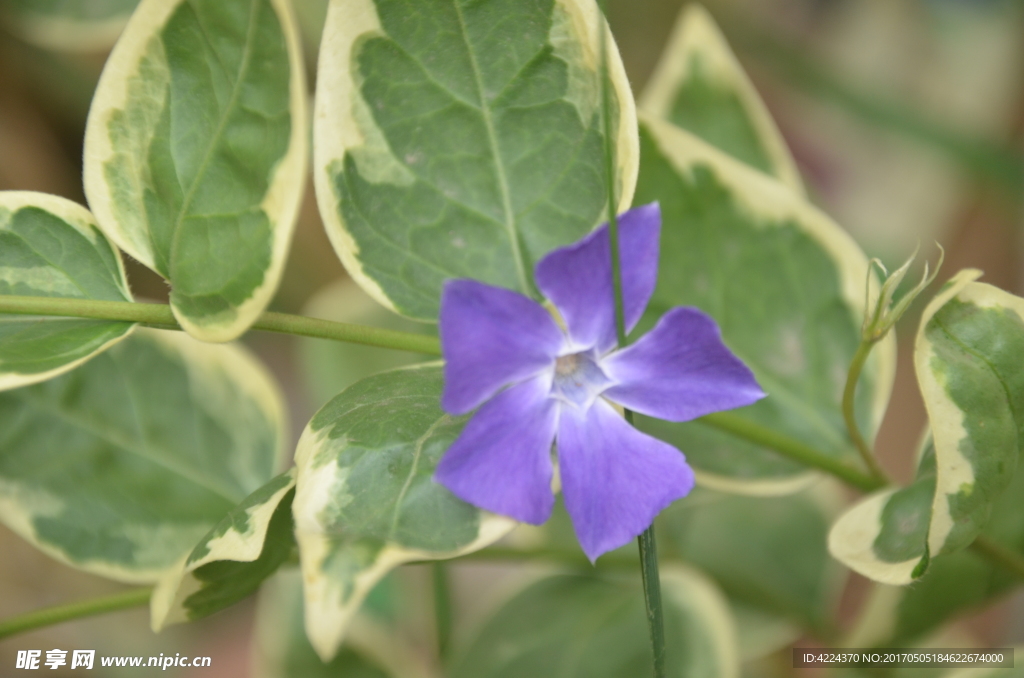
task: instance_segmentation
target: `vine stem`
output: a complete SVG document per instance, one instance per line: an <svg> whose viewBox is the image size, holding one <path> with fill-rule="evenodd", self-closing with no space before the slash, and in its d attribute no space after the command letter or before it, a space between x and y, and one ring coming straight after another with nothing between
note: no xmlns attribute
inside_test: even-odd
<svg viewBox="0 0 1024 678"><path fill-rule="evenodd" d="M871 449L859 431L855 416L855 395L861 371L875 343L862 340L855 353L850 365L842 399L842 412L850 436L855 446L872 476L883 485L891 484L888 477L877 461Z"/></svg>
<svg viewBox="0 0 1024 678"><path fill-rule="evenodd" d="M615 158L611 120L610 81L606 26L601 27L601 84L606 176L608 191L608 228L610 247L617 340L619 348L624 348L628 342L625 325L617 215L617 199L615 187ZM665 645L663 611L655 534L652 523L638 538L641 574L650 637L653 655L653 674L655 678L665 678ZM629 425L633 426L633 413L625 409L624 416Z"/></svg>
<svg viewBox="0 0 1024 678"><path fill-rule="evenodd" d="M23 315L86 318L137 323L162 329L182 330L168 304L143 303L49 297L0 295L0 313ZM437 337L274 312L264 312L250 328L253 329L374 346L437 356L441 355L440 343Z"/></svg>
<svg viewBox="0 0 1024 678"><path fill-rule="evenodd" d="M113 595L37 610L0 621L0 639L39 628L77 619L140 606L148 604L152 591L152 587L134 589Z"/></svg>
<svg viewBox="0 0 1024 678"><path fill-rule="evenodd" d="M699 421L743 439L773 450L781 455L807 466L827 472L863 492L870 492L886 486L888 482L868 474L797 440L792 439L772 429L765 427L729 412L719 412L700 417Z"/></svg>

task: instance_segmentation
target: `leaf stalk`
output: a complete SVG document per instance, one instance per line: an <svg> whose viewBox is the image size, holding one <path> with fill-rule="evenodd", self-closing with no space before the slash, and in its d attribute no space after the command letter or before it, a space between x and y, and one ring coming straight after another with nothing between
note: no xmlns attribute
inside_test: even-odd
<svg viewBox="0 0 1024 678"><path fill-rule="evenodd" d="M78 619L141 606L148 604L152 591L150 587L131 590L109 596L37 610L0 621L0 639L40 628Z"/></svg>
<svg viewBox="0 0 1024 678"><path fill-rule="evenodd" d="M718 412L701 417L699 421L743 439L770 449L782 455L806 466L824 471L842 480L848 484L864 492L870 492L882 488L888 483L851 466L839 459L824 453L799 441L792 439L769 428L762 426L730 412Z"/></svg>
<svg viewBox="0 0 1024 678"><path fill-rule="evenodd" d="M855 398L856 388L864 365L873 347L875 342L862 340L851 361L842 398L842 414L848 430L849 435L862 459L873 477L882 485L891 484L885 472L878 463L873 451L861 434L855 418Z"/></svg>
<svg viewBox="0 0 1024 678"><path fill-rule="evenodd" d="M50 297L0 295L0 314L81 318L137 323L161 329L182 330L169 305L156 303L142 303ZM360 344L437 356L441 356L440 341L431 336L275 312L265 312L251 325L252 329Z"/></svg>

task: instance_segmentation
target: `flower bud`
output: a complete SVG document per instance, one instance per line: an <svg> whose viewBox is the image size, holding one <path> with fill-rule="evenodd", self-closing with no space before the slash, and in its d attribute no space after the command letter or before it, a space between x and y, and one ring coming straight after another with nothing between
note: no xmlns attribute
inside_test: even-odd
<svg viewBox="0 0 1024 678"><path fill-rule="evenodd" d="M862 340L871 343L879 342L903 315L917 296L935 280L944 260L944 249L936 243L941 253L933 273L929 274L929 264L925 262L922 279L915 287L909 290L894 304L894 295L917 255L917 247L904 264L890 275L879 259L872 259L870 263L878 267L882 272L884 279L876 301L873 306L870 301L870 282L872 273L869 269L865 291L865 316L862 328Z"/></svg>

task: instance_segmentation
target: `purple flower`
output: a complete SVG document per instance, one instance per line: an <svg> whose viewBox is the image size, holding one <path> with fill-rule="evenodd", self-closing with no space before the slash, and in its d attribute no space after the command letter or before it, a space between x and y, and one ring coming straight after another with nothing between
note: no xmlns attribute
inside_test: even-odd
<svg viewBox="0 0 1024 678"><path fill-rule="evenodd" d="M678 449L632 428L614 408L612 402L645 415L678 422L753 403L764 396L751 371L722 343L716 322L694 307L676 307L667 312L650 332L625 349L617 350L609 236L606 224L577 243L548 253L536 266L535 283L564 319L565 332L542 305L516 292L465 279L447 281L442 292L439 329L445 361L442 407L456 416L479 408L438 465L435 478L460 498L476 506L532 524L546 522L553 508L551 447L556 440L562 492L580 544L591 561L637 536L672 502L690 493L695 475ZM661 217L657 202L625 212L618 220L624 312L627 331L637 325L656 284Z"/></svg>

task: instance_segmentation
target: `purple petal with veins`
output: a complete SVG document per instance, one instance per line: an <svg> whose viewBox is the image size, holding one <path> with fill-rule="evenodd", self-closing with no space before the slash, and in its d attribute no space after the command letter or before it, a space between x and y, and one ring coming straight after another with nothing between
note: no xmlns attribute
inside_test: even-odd
<svg viewBox="0 0 1024 678"><path fill-rule="evenodd" d="M565 337L547 310L536 302L516 292L472 280L460 279L446 282L442 291L439 326L443 354L445 358L442 406L450 414L463 414L477 407L504 386L533 376L550 367L565 345Z"/></svg>
<svg viewBox="0 0 1024 678"><path fill-rule="evenodd" d="M542 524L550 515L554 500L551 488L552 475L551 450L557 419L557 403L549 397L550 381L546 375L528 380L503 391L485 404L469 421L462 433L445 454L436 470L435 479L463 500L481 508L532 524Z"/></svg>
<svg viewBox="0 0 1024 678"><path fill-rule="evenodd" d="M713 319L694 307L677 307L665 314L653 329L631 346L607 356L601 363L601 368L615 384L604 392L605 396L627 408L645 415L672 421L687 421L710 413L752 404L765 396L751 371L722 342L719 328Z"/></svg>
<svg viewBox="0 0 1024 678"><path fill-rule="evenodd" d="M616 344L615 308L611 267L610 239L607 223L577 243L551 252L538 262L535 275L538 288L556 307L564 319L574 346L579 350L597 348L599 353L604 353ZM618 219L624 312L627 331L631 330L639 320L653 292L657 277L660 225L660 208L656 202L624 212Z"/></svg>
<svg viewBox="0 0 1024 678"><path fill-rule="evenodd" d="M682 453L670 445L646 435L631 426L606 401L598 400L587 410L567 406L562 408L558 433L558 460L565 504L582 548L592 562L604 553L624 545L651 525L656 515L674 501L688 494L694 485L694 476Z"/></svg>

